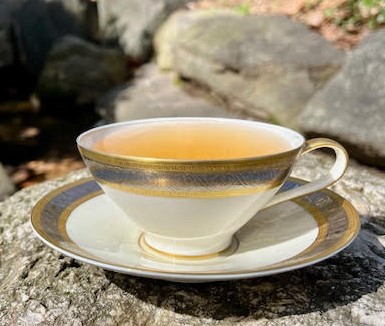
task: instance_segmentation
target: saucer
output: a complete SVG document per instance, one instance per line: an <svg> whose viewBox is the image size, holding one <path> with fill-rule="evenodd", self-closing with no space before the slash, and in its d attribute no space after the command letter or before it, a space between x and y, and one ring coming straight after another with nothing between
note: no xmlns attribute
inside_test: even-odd
<svg viewBox="0 0 385 326"><path fill-rule="evenodd" d="M206 259L198 259L159 255L155 252L144 250L139 241L142 233L104 194L93 178L86 178L58 188L41 199L33 209L31 219L33 229L38 237L48 246L69 257L112 271L138 276L181 282L205 282L230 280L264 276L292 270L319 262L335 254L350 244L358 234L360 227L360 218L350 203L330 190L324 190L262 210L237 232L234 238L232 249ZM289 178L281 190L287 190L298 186L307 182L297 179Z"/></svg>

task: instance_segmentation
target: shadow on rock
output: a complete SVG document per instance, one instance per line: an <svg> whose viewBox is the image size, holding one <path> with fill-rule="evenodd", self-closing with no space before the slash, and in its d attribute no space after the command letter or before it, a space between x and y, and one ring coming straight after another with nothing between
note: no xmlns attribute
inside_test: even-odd
<svg viewBox="0 0 385 326"><path fill-rule="evenodd" d="M224 282L189 284L177 283L134 277L106 271L106 278L126 292L152 305L178 313L219 320L233 317L273 318L296 314L303 314L318 311L325 311L335 306L348 304L357 300L363 295L374 292L382 285L385 279L385 250L378 240L377 236L385 233L382 227L385 217L364 217L362 229L357 239L346 249L337 255L315 265L294 271L266 277L235 281Z"/></svg>

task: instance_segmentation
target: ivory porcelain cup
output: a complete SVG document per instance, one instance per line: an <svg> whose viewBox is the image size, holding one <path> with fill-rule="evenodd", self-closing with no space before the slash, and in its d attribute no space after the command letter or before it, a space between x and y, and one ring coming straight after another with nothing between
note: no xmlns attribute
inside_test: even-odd
<svg viewBox="0 0 385 326"><path fill-rule="evenodd" d="M109 198L143 231L142 238L146 245L158 252L181 256L203 256L210 255L223 251L231 245L234 233L246 223L261 209L317 191L331 185L343 175L348 165L348 156L344 148L333 140L321 138L306 141L302 135L290 129L275 125L252 121L220 118L162 118L156 119L138 120L112 124L92 129L81 134L77 139L78 148L89 170ZM186 132L192 126L198 130L210 130L216 147L223 147L224 152L241 146L239 139L261 134L284 140L284 147L269 154L214 159L176 158L171 154L167 154L166 148L173 146L173 141L189 147L193 142L194 134ZM298 156L322 147L332 148L336 155L334 166L320 179L291 190L277 193L289 175ZM153 149L150 142L148 151L165 148L166 157L153 157L146 155L124 155L108 151L108 141L103 141L117 133L135 134L137 130L142 132L142 137L149 137L154 140ZM174 135L162 144L162 137L154 138L152 131L161 128ZM123 145L129 149L136 146L135 137ZM194 149L206 146L212 139L194 145ZM223 131L229 127L229 138L224 137ZM99 145L102 143L105 147L102 151ZM223 130L217 134L216 129Z"/></svg>

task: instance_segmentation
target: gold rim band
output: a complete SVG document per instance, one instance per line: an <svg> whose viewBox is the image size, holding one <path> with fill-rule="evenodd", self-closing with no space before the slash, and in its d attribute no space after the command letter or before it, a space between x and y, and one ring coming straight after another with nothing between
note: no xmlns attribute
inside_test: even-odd
<svg viewBox="0 0 385 326"><path fill-rule="evenodd" d="M167 159L157 159L133 157L126 157L99 152L88 149L78 145L79 150L82 156L92 161L112 166L130 169L170 172L183 172L196 173L209 172L225 172L251 170L249 168L265 168L267 164L272 164L276 165L285 163L290 164L297 156L301 150L302 147L298 148L282 153L260 157L228 160L187 161Z"/></svg>

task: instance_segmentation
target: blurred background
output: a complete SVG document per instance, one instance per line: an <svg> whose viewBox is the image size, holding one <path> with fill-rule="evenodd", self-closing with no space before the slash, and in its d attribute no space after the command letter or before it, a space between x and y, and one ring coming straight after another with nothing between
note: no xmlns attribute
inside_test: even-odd
<svg viewBox="0 0 385 326"><path fill-rule="evenodd" d="M385 46L385 0L96 0L0 0L0 198L17 190L83 167L75 145L75 137L83 131L101 124L134 119L169 116L219 116L261 120L288 126L310 136L329 136L343 143L353 157L362 163L383 169L385 165L384 133L385 113Z"/></svg>

